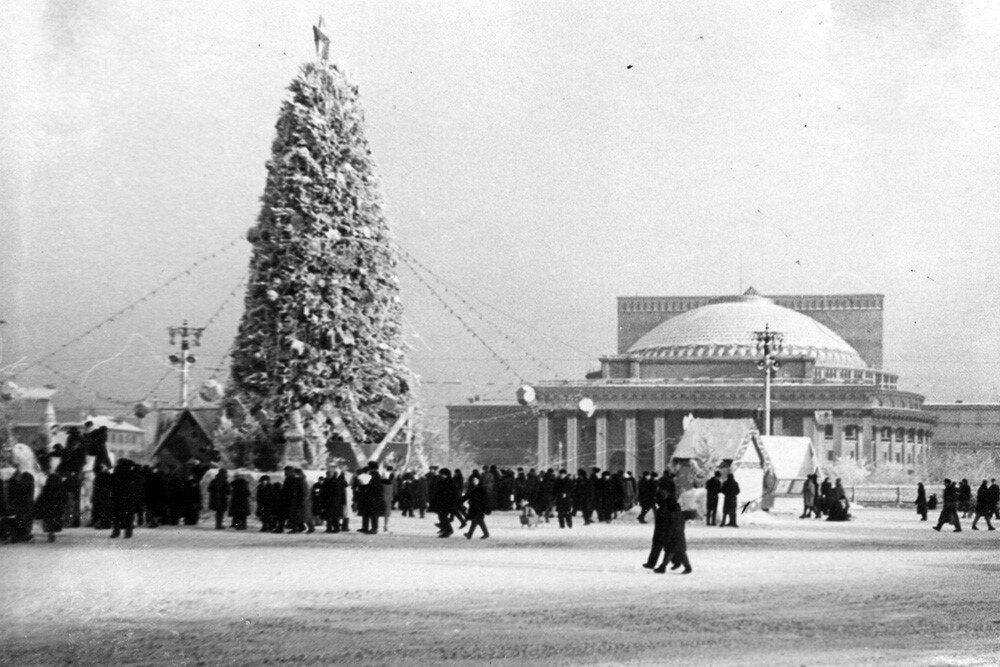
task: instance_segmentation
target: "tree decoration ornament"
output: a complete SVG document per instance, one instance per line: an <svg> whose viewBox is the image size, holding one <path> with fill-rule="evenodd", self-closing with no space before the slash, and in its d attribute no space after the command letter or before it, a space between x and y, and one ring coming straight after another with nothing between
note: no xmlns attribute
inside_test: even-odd
<svg viewBox="0 0 1000 667"><path fill-rule="evenodd" d="M383 212L379 184L367 140L357 88L337 65L327 62L325 49L329 42L322 22L316 27L317 59L305 64L292 82L278 118L260 214L248 237L252 248L244 312L233 349L228 398L238 399L250 414L262 422L278 444L284 439L288 423L297 423L311 434L316 421L327 437L349 440L364 455L382 440L410 404L411 375L403 351L402 305L398 297L397 258Z"/></svg>
<svg viewBox="0 0 1000 667"><path fill-rule="evenodd" d="M593 400L587 396L579 400L578 405L578 409L588 418L592 417L596 410L596 406Z"/></svg>
<svg viewBox="0 0 1000 667"><path fill-rule="evenodd" d="M213 403L217 401L222 397L224 389L223 385L217 379L209 379L203 383L199 390L199 395L206 403Z"/></svg>
<svg viewBox="0 0 1000 667"><path fill-rule="evenodd" d="M141 401L134 406L133 410L133 414L140 420L144 418L152 411L152 407L149 403L145 401Z"/></svg>
<svg viewBox="0 0 1000 667"><path fill-rule="evenodd" d="M536 402L536 391L531 385L521 385L516 391L516 397L519 404L523 406L527 406Z"/></svg>

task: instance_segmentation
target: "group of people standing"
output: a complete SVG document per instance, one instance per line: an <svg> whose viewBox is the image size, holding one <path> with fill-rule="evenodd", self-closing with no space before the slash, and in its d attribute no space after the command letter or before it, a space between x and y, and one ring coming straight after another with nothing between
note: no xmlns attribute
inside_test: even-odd
<svg viewBox="0 0 1000 667"><path fill-rule="evenodd" d="M828 521L847 521L851 519L849 498L839 477L832 484L829 477L825 477L821 484L818 480L818 474L814 473L807 476L803 484L802 494L803 502L803 512L799 518L801 519L813 517L819 519L826 517Z"/></svg>
<svg viewBox="0 0 1000 667"><path fill-rule="evenodd" d="M937 524L932 528L938 532L946 524L951 524L956 532L961 532L960 512L963 519L973 515L972 530L978 530L978 521L983 518L989 531L996 530L992 523L993 518L1000 519L1000 488L995 479L991 479L989 484L983 479L977 491L973 503L971 487L965 478L959 484L947 478L943 480L942 499L942 507ZM923 483L919 483L915 504L922 521L927 521L928 509L933 509L936 499L933 495L928 499Z"/></svg>

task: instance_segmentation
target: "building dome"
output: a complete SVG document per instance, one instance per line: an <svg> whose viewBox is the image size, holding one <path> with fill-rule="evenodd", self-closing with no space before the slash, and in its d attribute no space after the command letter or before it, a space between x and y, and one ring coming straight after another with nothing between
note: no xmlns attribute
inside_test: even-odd
<svg viewBox="0 0 1000 667"><path fill-rule="evenodd" d="M660 324L643 336L629 348L628 353L644 357L671 358L755 358L759 356L753 332L764 330L766 325L771 331L783 334L783 346L780 357L807 357L813 359L817 366L858 369L866 369L867 365L856 351L836 333L811 317L778 305L769 299L758 295L752 289L742 296L723 299L678 315Z"/></svg>

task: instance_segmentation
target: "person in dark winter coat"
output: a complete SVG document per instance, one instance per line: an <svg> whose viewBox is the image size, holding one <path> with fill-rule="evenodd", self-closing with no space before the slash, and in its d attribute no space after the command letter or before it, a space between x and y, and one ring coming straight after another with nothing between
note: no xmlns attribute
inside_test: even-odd
<svg viewBox="0 0 1000 667"><path fill-rule="evenodd" d="M500 511L513 511L514 476L512 471L508 470L503 470L497 485L498 507Z"/></svg>
<svg viewBox="0 0 1000 667"><path fill-rule="evenodd" d="M736 515L738 496L740 492L740 488L733 474L729 473L727 479L722 483L721 490L723 497L723 518L720 527L738 527L736 520Z"/></svg>
<svg viewBox="0 0 1000 667"><path fill-rule="evenodd" d="M279 533L283 533L286 521L286 509L284 483L277 480L271 483L271 520L272 532Z"/></svg>
<svg viewBox="0 0 1000 667"><path fill-rule="evenodd" d="M606 523L610 523L614 512L613 481L609 471L604 471L596 482L595 487L595 496L598 521Z"/></svg>
<svg viewBox="0 0 1000 667"><path fill-rule="evenodd" d="M165 503L165 481L163 472L152 468L145 476L143 487L143 503L146 514L145 521L145 526L149 528L157 528L165 513L164 509Z"/></svg>
<svg viewBox="0 0 1000 667"><path fill-rule="evenodd" d="M442 538L450 537L454 532L451 522L451 517L454 507L458 504L459 498L449 469L443 467L438 474L438 482L436 486L436 493L433 500L433 505L436 509L439 520L437 526L439 530L438 536Z"/></svg>
<svg viewBox="0 0 1000 667"><path fill-rule="evenodd" d="M245 530L247 527L247 518L250 514L250 502L251 492L248 480L246 478L238 476L232 481L230 490L231 494L229 505L229 514L232 528L239 530Z"/></svg>
<svg viewBox="0 0 1000 667"><path fill-rule="evenodd" d="M477 526L482 532L481 539L486 539L490 536L485 521L485 516L490 513L489 498L485 489L478 476L474 475L469 478L468 490L461 500L468 503L468 509L466 513L470 527L465 537L471 540Z"/></svg>
<svg viewBox="0 0 1000 667"><path fill-rule="evenodd" d="M45 484L35 504L36 514L42 521L43 531L47 533L49 542L55 541L55 533L62 531L68 497L62 477L58 472L52 472L46 479Z"/></svg>
<svg viewBox="0 0 1000 667"><path fill-rule="evenodd" d="M722 483L720 471L715 471L714 475L706 481L705 485L706 493L706 525L713 526L717 524L717 517L719 496L721 492Z"/></svg>
<svg viewBox="0 0 1000 667"><path fill-rule="evenodd" d="M412 490L413 496L413 508L418 514L420 518L424 518L428 508L428 504L430 496L429 479L429 473L426 475L414 475Z"/></svg>
<svg viewBox="0 0 1000 667"><path fill-rule="evenodd" d="M342 471L336 468L331 468L323 482L323 492L326 529L326 533L337 533L341 532L344 515L344 509L347 503L347 484Z"/></svg>
<svg viewBox="0 0 1000 667"><path fill-rule="evenodd" d="M798 518L809 518L813 516L817 518L821 518L821 513L819 507L820 503L818 497L819 491L817 475L814 473L807 476L803 485L802 495L803 499L803 514Z"/></svg>
<svg viewBox="0 0 1000 667"><path fill-rule="evenodd" d="M87 455L94 457L94 469L95 474L101 468L105 468L110 469L112 466L107 447L108 434L108 430L105 425L94 429L92 420L84 423L85 430L83 436L83 441L85 449Z"/></svg>
<svg viewBox="0 0 1000 667"><path fill-rule="evenodd" d="M958 512L960 512L962 518L969 518L973 512L972 491L971 486L967 479L963 478L958 486Z"/></svg>
<svg viewBox="0 0 1000 667"><path fill-rule="evenodd" d="M850 508L850 504L846 493L840 479L837 477L828 504L828 521L847 521L851 519Z"/></svg>
<svg viewBox="0 0 1000 667"><path fill-rule="evenodd" d="M12 517L11 542L27 542L33 539L32 533L35 507L35 480L34 475L21 469L20 465L15 459L15 472L8 480L6 484L7 494L7 514Z"/></svg>
<svg viewBox="0 0 1000 667"><path fill-rule="evenodd" d="M926 521L928 513L928 503L924 484L920 482L917 489L917 496L915 502L917 514L921 516L921 521Z"/></svg>
<svg viewBox="0 0 1000 667"><path fill-rule="evenodd" d="M497 497L497 485L499 478L499 473L495 465L485 469L481 477L481 485L487 497L488 508L491 511L498 509L499 505Z"/></svg>
<svg viewBox="0 0 1000 667"><path fill-rule="evenodd" d="M1000 488L995 479L991 479L991 483L989 489L989 506L993 508L994 516L995 518L1000 519Z"/></svg>
<svg viewBox="0 0 1000 667"><path fill-rule="evenodd" d="M994 512L995 506L991 505L989 487L986 480L982 480L981 486L978 488L976 496L975 515L971 527L972 530L978 530L977 523L981 517L985 519L989 531L996 530L991 522L991 518Z"/></svg>
<svg viewBox="0 0 1000 667"><path fill-rule="evenodd" d="M219 469L216 475L210 482L208 486L209 504L209 510L215 513L215 527L218 531L224 529L223 522L228 505L230 490L227 471L224 469Z"/></svg>
<svg viewBox="0 0 1000 667"><path fill-rule="evenodd" d="M111 505L112 529L111 538L118 538L124 531L124 538L131 538L133 533L133 525L136 508L138 504L138 491L137 474L134 463L127 459L120 459L116 464L113 475Z"/></svg>
<svg viewBox="0 0 1000 667"><path fill-rule="evenodd" d="M555 473L550 469L544 473L538 487L538 491L534 508L538 515L544 517L546 523L548 523L551 517L555 499Z"/></svg>
<svg viewBox="0 0 1000 667"><path fill-rule="evenodd" d="M519 467L513 480L513 501L515 507L521 507L526 499L526 495L525 491L527 484L527 480L524 469Z"/></svg>
<svg viewBox="0 0 1000 667"><path fill-rule="evenodd" d="M382 480L378 470L378 464L372 460L358 478L358 512L362 519L362 525L359 531L368 534L377 534L379 517L384 514L384 499L382 487Z"/></svg>
<svg viewBox="0 0 1000 667"><path fill-rule="evenodd" d="M938 532L945 523L951 523L955 528L954 532L961 532L961 526L958 513L958 488L956 484L949 479L945 479L942 497L942 507L937 524L932 528Z"/></svg>
<svg viewBox="0 0 1000 667"><path fill-rule="evenodd" d="M81 527L81 510L83 471L86 465L86 450L82 436L77 427L68 427L67 432L67 438L62 457L57 470L62 476L68 494L66 524L72 527Z"/></svg>
<svg viewBox="0 0 1000 667"><path fill-rule="evenodd" d="M579 510L584 521L584 525L589 525L593 523L592 516L594 509L594 482L593 478L589 477L585 469L579 469L577 475L574 486L574 506L575 510Z"/></svg>
<svg viewBox="0 0 1000 667"><path fill-rule="evenodd" d="M182 499L183 519L184 525L192 526L198 524L202 507L201 491L199 482L193 472L188 472L187 477L183 480L181 489Z"/></svg>
<svg viewBox="0 0 1000 667"><path fill-rule="evenodd" d="M664 556L662 563L653 571L661 574L665 573L667 562L673 563L672 570L683 566L682 574L689 574L693 571L687 555L685 529L686 521L697 516L697 512L693 510L684 511L676 501L671 499L666 503L669 514L669 519L667 523L666 534L662 547Z"/></svg>
<svg viewBox="0 0 1000 667"><path fill-rule="evenodd" d="M273 530L274 504L274 489L271 483L269 475L263 475L259 480L255 491L256 503L256 508L255 515L261 523L261 527L260 532L267 532Z"/></svg>
<svg viewBox="0 0 1000 667"><path fill-rule="evenodd" d="M567 474L566 469L561 469L554 484L555 508L557 515L560 528L573 528L573 517L574 509L573 505L574 497L574 482Z"/></svg>
<svg viewBox="0 0 1000 667"><path fill-rule="evenodd" d="M665 543L670 520L670 509L669 502L673 497L661 490L657 492L656 503L653 514L654 520L654 527L649 555L643 566L648 569L654 569L657 565Z"/></svg>
<svg viewBox="0 0 1000 667"><path fill-rule="evenodd" d="M655 479L651 478L650 473L647 471L642 474L637 486L637 496L640 512L637 517L638 523L645 523L646 514L655 507L656 484Z"/></svg>
<svg viewBox="0 0 1000 667"><path fill-rule="evenodd" d="M400 477L399 489L397 493L397 506L400 511L402 517L414 518L415 503L414 500L414 481L412 472L405 472Z"/></svg>

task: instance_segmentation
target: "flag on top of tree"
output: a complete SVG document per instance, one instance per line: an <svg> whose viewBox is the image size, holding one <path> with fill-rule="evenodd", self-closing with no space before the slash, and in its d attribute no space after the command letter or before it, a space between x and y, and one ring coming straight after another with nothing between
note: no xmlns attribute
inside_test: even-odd
<svg viewBox="0 0 1000 667"><path fill-rule="evenodd" d="M290 426L339 436L353 446L359 459L365 459L407 407L411 377L404 354L396 256L382 208L378 180L364 130L364 116L357 89L340 67L326 61L317 31L317 59L304 65L289 87L289 96L281 107L258 221L247 233L253 247L245 307L232 354L230 399L236 399L272 434Z"/></svg>

